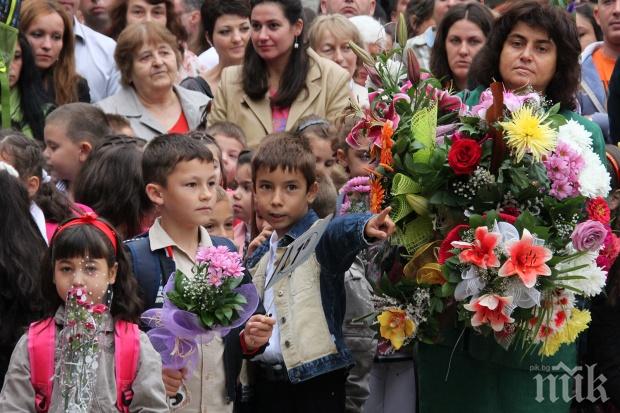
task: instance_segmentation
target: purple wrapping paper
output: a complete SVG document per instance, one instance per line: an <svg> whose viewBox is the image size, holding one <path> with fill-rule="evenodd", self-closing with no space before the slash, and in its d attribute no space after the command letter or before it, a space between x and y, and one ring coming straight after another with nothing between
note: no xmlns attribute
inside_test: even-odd
<svg viewBox="0 0 620 413"><path fill-rule="evenodd" d="M247 302L239 313L238 318L228 326L216 326L211 329L204 328L196 314L179 309L166 298L161 309L150 309L143 313L141 319L150 329L147 334L155 350L161 355L163 367L177 369L185 367L190 371L195 367L199 356L199 344L210 342L217 333L220 337L226 336L231 330L244 324L252 315L258 306L259 300L258 294L254 285L249 283L236 287L234 291L244 296ZM165 293L174 288L174 276L171 276L164 288Z"/></svg>

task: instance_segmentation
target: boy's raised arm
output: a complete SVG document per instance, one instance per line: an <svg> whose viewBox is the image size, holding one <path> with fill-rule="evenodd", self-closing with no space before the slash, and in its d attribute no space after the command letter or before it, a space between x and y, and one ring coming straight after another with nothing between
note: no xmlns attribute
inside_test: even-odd
<svg viewBox="0 0 620 413"><path fill-rule="evenodd" d="M388 207L379 214L375 215L368 213L352 214L335 218L330 223L318 244L316 250L316 255L319 263L331 272L343 272L349 269L359 251L366 248L374 242L386 239L395 231L395 225L389 216L392 209Z"/></svg>

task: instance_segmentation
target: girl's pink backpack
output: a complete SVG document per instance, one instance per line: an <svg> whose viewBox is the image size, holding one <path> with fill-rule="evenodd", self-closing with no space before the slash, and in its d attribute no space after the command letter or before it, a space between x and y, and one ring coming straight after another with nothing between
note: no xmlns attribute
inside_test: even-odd
<svg viewBox="0 0 620 413"><path fill-rule="evenodd" d="M28 331L28 348L31 376L31 382L35 391L35 408L37 413L46 413L50 407L53 386L55 347L56 325L52 317L31 324ZM117 397L116 406L119 412L128 413L133 395L132 384L136 376L140 350L140 343L139 330L136 324L120 320L115 323L115 372Z"/></svg>

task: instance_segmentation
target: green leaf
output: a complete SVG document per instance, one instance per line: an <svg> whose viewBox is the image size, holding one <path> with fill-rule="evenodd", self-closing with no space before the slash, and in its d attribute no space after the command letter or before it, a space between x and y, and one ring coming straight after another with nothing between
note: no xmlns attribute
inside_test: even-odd
<svg viewBox="0 0 620 413"><path fill-rule="evenodd" d="M247 301L246 297L241 294L236 294L233 300L234 303L242 305L247 303Z"/></svg>
<svg viewBox="0 0 620 413"><path fill-rule="evenodd" d="M215 316L220 322L224 322L227 320L223 311L222 308L219 308L215 310Z"/></svg>
<svg viewBox="0 0 620 413"><path fill-rule="evenodd" d="M215 321L212 315L211 315L207 313L201 313L199 316L202 323L202 324L208 328L210 328L214 325Z"/></svg>
<svg viewBox="0 0 620 413"><path fill-rule="evenodd" d="M229 307L224 307L222 311L223 311L224 316L229 320L231 319L233 314L233 310Z"/></svg>
<svg viewBox="0 0 620 413"><path fill-rule="evenodd" d="M485 225L485 220L481 215L477 214L472 214L469 218L469 224L472 229L478 228L479 227Z"/></svg>
<svg viewBox="0 0 620 413"><path fill-rule="evenodd" d="M243 280L243 277L233 277L229 278L231 281L230 288L233 289L240 285Z"/></svg>

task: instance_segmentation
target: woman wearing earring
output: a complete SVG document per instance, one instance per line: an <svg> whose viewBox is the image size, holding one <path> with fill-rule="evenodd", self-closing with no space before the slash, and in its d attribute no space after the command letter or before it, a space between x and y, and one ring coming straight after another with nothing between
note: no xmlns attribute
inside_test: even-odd
<svg viewBox="0 0 620 413"><path fill-rule="evenodd" d="M227 68L223 71L208 122L229 121L241 127L248 139L248 146L256 148L265 135L290 129L300 118L313 114L334 121L348 104L350 75L335 63L323 58L303 44L304 24L302 18L303 7L300 0L252 0L250 21L252 47L247 47L242 65Z"/></svg>

